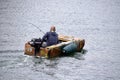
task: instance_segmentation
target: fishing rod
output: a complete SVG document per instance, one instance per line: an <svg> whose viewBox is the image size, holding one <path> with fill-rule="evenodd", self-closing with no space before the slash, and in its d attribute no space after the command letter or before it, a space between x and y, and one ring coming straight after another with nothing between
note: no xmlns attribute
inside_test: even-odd
<svg viewBox="0 0 120 80"><path fill-rule="evenodd" d="M30 24L37 28L38 30L44 34L46 33L39 28L39 27L32 23L28 23Z"/></svg>

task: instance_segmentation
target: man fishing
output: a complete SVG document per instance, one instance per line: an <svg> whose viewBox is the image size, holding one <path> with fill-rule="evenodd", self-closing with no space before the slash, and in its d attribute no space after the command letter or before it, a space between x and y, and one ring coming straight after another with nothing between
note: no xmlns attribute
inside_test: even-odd
<svg viewBox="0 0 120 80"><path fill-rule="evenodd" d="M53 45L58 43L58 34L55 32L56 30L55 26L51 26L50 31L45 33L45 34L42 39L43 42L47 42L46 43L47 44L42 47L44 47ZM43 44L44 44L44 43L43 43Z"/></svg>

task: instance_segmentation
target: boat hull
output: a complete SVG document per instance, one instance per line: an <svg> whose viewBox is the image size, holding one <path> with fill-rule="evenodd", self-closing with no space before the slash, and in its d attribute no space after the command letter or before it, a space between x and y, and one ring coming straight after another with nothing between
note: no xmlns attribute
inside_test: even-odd
<svg viewBox="0 0 120 80"><path fill-rule="evenodd" d="M85 44L85 40L83 39L71 37L69 36L59 35L59 41L63 41L61 43L54 45L43 48L44 47L40 47L38 53L37 51L36 56L44 57L47 58L51 58L59 56L63 54L63 48L68 45L72 43L75 43L76 45L76 47L74 51L76 51L77 52L82 50ZM25 55L27 55L34 56L35 54L35 47L34 47L29 44L29 40L26 44L25 42L25 52L24 50Z"/></svg>

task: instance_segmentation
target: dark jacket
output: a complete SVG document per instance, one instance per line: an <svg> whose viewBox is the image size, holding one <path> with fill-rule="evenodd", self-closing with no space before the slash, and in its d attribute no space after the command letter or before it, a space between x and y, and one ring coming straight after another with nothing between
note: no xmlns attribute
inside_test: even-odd
<svg viewBox="0 0 120 80"><path fill-rule="evenodd" d="M42 41L46 41L47 42L47 46L50 46L58 43L58 34L55 32L48 32L43 36Z"/></svg>

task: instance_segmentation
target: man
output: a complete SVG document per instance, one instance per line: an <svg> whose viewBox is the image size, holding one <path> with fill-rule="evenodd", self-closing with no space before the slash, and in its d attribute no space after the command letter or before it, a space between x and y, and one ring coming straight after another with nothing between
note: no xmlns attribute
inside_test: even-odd
<svg viewBox="0 0 120 80"><path fill-rule="evenodd" d="M58 34L54 31L56 31L55 26L53 26L49 29L51 30L45 34L42 39L43 42L46 41L48 47L49 46L59 43L58 42ZM43 43L43 44L44 44L45 43Z"/></svg>

